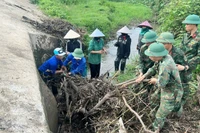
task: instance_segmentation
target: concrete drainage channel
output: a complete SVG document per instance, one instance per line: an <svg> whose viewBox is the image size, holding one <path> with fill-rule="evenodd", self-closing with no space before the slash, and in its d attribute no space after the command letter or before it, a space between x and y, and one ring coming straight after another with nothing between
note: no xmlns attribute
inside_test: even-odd
<svg viewBox="0 0 200 133"><path fill-rule="evenodd" d="M42 35L29 33L29 36L31 41L32 51L33 51L36 65L37 68L46 60L53 55L52 52L55 47L59 47L61 42L59 39L46 35ZM39 74L38 73L38 78L40 78L40 90L42 98L42 101L45 112L46 117L49 127L50 130L54 133L56 133L58 129L58 116L57 103L55 98L52 93L48 88L41 78Z"/></svg>

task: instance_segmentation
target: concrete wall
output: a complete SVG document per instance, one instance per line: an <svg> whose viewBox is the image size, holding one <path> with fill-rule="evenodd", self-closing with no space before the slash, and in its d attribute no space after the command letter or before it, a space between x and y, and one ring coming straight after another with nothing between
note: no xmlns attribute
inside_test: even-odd
<svg viewBox="0 0 200 133"><path fill-rule="evenodd" d="M0 106L0 133L7 133L11 132L20 133L24 132L27 133L46 133L51 132L49 128L45 114L47 107L52 105L47 105L46 104L44 108L42 101L49 101L41 95L40 88L39 80L33 54L30 43L29 32L37 33L38 31L34 30L30 25L25 23L20 20L23 15L38 21L42 17L44 17L37 9L35 6L29 3L29 0L1 0L0 3L0 42ZM57 128L53 123L54 129ZM55 98L50 100L55 101ZM56 109L54 113L56 115ZM55 120L51 120L52 123Z"/></svg>

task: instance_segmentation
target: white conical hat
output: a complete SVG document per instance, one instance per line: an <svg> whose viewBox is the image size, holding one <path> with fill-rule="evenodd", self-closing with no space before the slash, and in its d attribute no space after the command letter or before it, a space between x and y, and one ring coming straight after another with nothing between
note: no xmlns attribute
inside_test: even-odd
<svg viewBox="0 0 200 133"><path fill-rule="evenodd" d="M117 32L121 33L125 33L128 34L132 32L127 28L129 27L125 26L124 27L117 31Z"/></svg>
<svg viewBox="0 0 200 133"><path fill-rule="evenodd" d="M104 37L105 36L97 27L90 36L91 37Z"/></svg>
<svg viewBox="0 0 200 133"><path fill-rule="evenodd" d="M79 38L81 36L79 34L74 31L70 29L66 35L65 34L64 39L70 39Z"/></svg>

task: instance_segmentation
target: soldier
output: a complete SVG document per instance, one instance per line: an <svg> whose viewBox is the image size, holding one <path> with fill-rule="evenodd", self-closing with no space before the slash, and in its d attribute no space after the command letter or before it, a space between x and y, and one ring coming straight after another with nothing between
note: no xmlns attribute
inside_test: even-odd
<svg viewBox="0 0 200 133"><path fill-rule="evenodd" d="M182 99L182 106L185 103L186 99L188 96L190 91L189 90L188 80L187 75L187 70L189 67L187 61L187 59L186 59L182 50L173 46L174 41L175 42L173 34L169 32L164 32L162 33L161 33L159 37L155 40L158 42L163 43L165 47L169 52L169 53L172 57L174 60L179 71L181 80L183 85L184 93Z"/></svg>
<svg viewBox="0 0 200 133"><path fill-rule="evenodd" d="M139 35L137 47L138 52L140 55L140 50L142 46L143 45L145 44L141 41L145 33L149 31L151 29L153 29L149 22L147 21L145 21L143 22L137 26L141 28L141 31Z"/></svg>
<svg viewBox="0 0 200 133"><path fill-rule="evenodd" d="M164 125L165 120L168 115L173 111L176 104L180 105L181 100L183 93L183 91L181 81L177 67L172 58L168 53L163 44L159 43L154 43L149 46L149 47L145 52L145 53L152 61L156 62L154 66L147 71L143 76L137 79L136 78L136 82L140 83L142 80L153 73L158 70L159 71L157 80L156 78L151 78L149 82L150 84L154 84L158 86L158 90L160 89L161 91L160 96L161 94L160 105L155 117L156 117L153 123L154 130L161 130Z"/></svg>
<svg viewBox="0 0 200 133"><path fill-rule="evenodd" d="M199 53L200 45L200 33L198 31L198 24L200 24L200 17L197 15L190 15L186 17L186 19L181 23L186 24L185 27L185 28L187 32L184 36L182 41L182 45L181 48L184 52L186 56L188 61L189 67L185 69L189 69L190 73L195 69L196 69L197 65L200 64L200 51Z"/></svg>
<svg viewBox="0 0 200 133"><path fill-rule="evenodd" d="M127 34L131 33L129 29L125 26L118 31L118 32L122 34L118 37L118 38L117 42L114 44L117 48L117 58L116 58L114 63L115 65L115 71L118 71L119 69L119 65L121 61L121 63L120 72L123 73L124 73L124 71L126 64L126 58L127 60L130 54L130 51L131 39L129 35Z"/></svg>
<svg viewBox="0 0 200 133"><path fill-rule="evenodd" d="M140 73L139 77L140 77L145 73L146 73L148 69L152 67L154 64L154 63L149 57L144 54L146 53L144 53L146 49L148 49L149 46L156 41L157 36L156 32L155 32L151 30L150 31L146 33L141 41L146 44L142 46L140 50L139 65L139 73Z"/></svg>

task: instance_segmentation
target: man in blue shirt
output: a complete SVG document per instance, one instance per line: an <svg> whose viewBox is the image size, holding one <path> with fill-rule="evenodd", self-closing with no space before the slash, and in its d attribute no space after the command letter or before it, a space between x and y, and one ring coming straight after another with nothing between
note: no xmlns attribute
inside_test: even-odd
<svg viewBox="0 0 200 133"><path fill-rule="evenodd" d="M76 48L73 53L70 53L67 57L63 64L65 66L66 66L70 63L71 63L70 68L70 73L69 71L68 75L77 75L75 74L82 76L82 77L86 77L87 73L86 75L86 60L83 53L82 49L78 48Z"/></svg>
<svg viewBox="0 0 200 133"><path fill-rule="evenodd" d="M55 48L54 51L54 56L53 56L42 64L38 69L41 76L45 83L48 83L46 82L52 79L54 79L53 76L55 75L60 74L64 71L63 67L64 68L62 60L64 56L66 53L62 51L62 48ZM53 87L53 85L47 87L51 87L52 89L53 94L56 95L57 93L57 88Z"/></svg>
<svg viewBox="0 0 200 133"><path fill-rule="evenodd" d="M60 69L63 65L62 59L65 54L66 53L62 51L62 48L58 48L54 49L54 56L53 56L48 60L43 63L38 69L40 73L44 74L44 76L53 76L54 74L58 74L63 72L63 69Z"/></svg>

